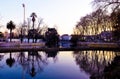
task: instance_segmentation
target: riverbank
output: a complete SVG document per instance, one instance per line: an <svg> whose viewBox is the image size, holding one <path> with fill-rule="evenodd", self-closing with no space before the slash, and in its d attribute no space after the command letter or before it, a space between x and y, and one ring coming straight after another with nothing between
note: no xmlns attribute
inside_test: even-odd
<svg viewBox="0 0 120 79"><path fill-rule="evenodd" d="M99 42L101 43L97 42L79 42L78 41L77 46L81 46L85 47L88 46L86 47L91 47L95 48L93 47L98 48L119 48L120 47L118 43L108 43L102 42L104 43Z"/></svg>
<svg viewBox="0 0 120 79"><path fill-rule="evenodd" d="M0 52L8 52L23 51L71 51L75 50L73 51L78 50L116 50L120 51L120 46L116 43L101 43L87 42L78 42L77 46L71 47L60 47L62 46L58 47L55 47L49 48L45 46L45 42L35 43L25 43L13 42L11 43L0 43Z"/></svg>
<svg viewBox="0 0 120 79"><path fill-rule="evenodd" d="M37 46L44 47L45 46L45 42L33 43L26 43L14 42L10 42L8 43L4 42L0 42L0 47L24 47L28 46L26 47L33 46Z"/></svg>

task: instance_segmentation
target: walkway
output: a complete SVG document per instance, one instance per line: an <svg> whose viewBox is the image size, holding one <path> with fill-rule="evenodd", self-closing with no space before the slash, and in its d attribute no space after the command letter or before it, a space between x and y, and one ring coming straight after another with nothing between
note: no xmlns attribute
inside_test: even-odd
<svg viewBox="0 0 120 79"><path fill-rule="evenodd" d="M80 50L78 51L83 50L119 50L120 52L120 47L115 43L88 43L84 42L83 44L83 42L79 42L77 46L75 47L68 47L70 48L66 47L54 47L50 48L46 47L44 42L38 43L21 43L17 42L19 43L14 42L12 43L0 43L0 52L7 52L22 51L35 51L33 50L38 51L55 51L53 50L58 51L71 51Z"/></svg>

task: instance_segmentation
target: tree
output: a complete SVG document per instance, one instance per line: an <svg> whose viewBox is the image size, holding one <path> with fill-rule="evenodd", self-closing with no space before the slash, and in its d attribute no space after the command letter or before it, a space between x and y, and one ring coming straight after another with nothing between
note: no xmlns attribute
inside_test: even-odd
<svg viewBox="0 0 120 79"><path fill-rule="evenodd" d="M41 27L40 27L39 31L40 35L46 36L45 35L46 31L48 31L48 25L45 24Z"/></svg>
<svg viewBox="0 0 120 79"><path fill-rule="evenodd" d="M111 23L107 21L111 21L109 19L109 15L108 17L107 12L105 12L100 9L97 10L81 18L79 22L77 23L76 28L77 28L81 31L79 32L83 34L81 35L95 35L101 33L101 31L104 31L109 30L107 29L111 27L107 25L109 24L107 23ZM110 30L112 29L108 29Z"/></svg>
<svg viewBox="0 0 120 79"><path fill-rule="evenodd" d="M37 17L36 13L33 12L30 17L32 17L33 26L32 24L33 30L33 43L34 41L35 35L34 31L35 33L34 27L36 18L35 20L36 16Z"/></svg>
<svg viewBox="0 0 120 79"><path fill-rule="evenodd" d="M93 0L93 5L98 9L106 10L110 10L110 8L113 12L119 8L120 8L120 0Z"/></svg>
<svg viewBox="0 0 120 79"><path fill-rule="evenodd" d="M34 28L35 20L37 19L35 19L37 16L35 12L33 12L30 17L32 17L33 26L32 26L34 30Z"/></svg>
<svg viewBox="0 0 120 79"><path fill-rule="evenodd" d="M10 53L10 57L6 60L6 64L10 67L12 67L14 65L15 61L14 57L13 59L12 56L11 51Z"/></svg>
<svg viewBox="0 0 120 79"><path fill-rule="evenodd" d="M0 38L3 38L4 36L4 35L1 31L0 33Z"/></svg>
<svg viewBox="0 0 120 79"><path fill-rule="evenodd" d="M54 28L48 28L48 32L47 30L45 34L46 45L49 47L55 47L59 46L58 42L59 44L59 35L56 29Z"/></svg>
<svg viewBox="0 0 120 79"><path fill-rule="evenodd" d="M7 29L11 30L10 31L10 42L11 42L12 30L15 29L15 23L14 25L13 21L11 21L7 23Z"/></svg>
<svg viewBox="0 0 120 79"><path fill-rule="evenodd" d="M94 39L99 40L101 39L102 41L102 36L100 35L103 31L106 32L104 31L110 32L108 31L113 31L112 26L112 22L110 18L110 14L109 16L107 11L103 11L102 9L99 9L95 11L89 14L88 14L80 19L80 21L79 21L74 29L74 34L81 35L81 36L86 35L92 35L95 37L92 37L92 40L95 41ZM85 38L80 38L83 39Z"/></svg>
<svg viewBox="0 0 120 79"><path fill-rule="evenodd" d="M113 30L113 35L114 41L118 41L120 38L120 31L119 33L120 29L120 22L119 24L120 20L120 0L94 0L93 2L96 8L99 9L106 10L110 12L111 18L110 16L111 22L111 23Z"/></svg>
<svg viewBox="0 0 120 79"><path fill-rule="evenodd" d="M116 41L120 40L120 9L119 9L116 11L111 13L111 17L113 30L113 37L115 41Z"/></svg>
<svg viewBox="0 0 120 79"><path fill-rule="evenodd" d="M38 21L38 28L39 30L40 26L43 22L43 18L39 18Z"/></svg>

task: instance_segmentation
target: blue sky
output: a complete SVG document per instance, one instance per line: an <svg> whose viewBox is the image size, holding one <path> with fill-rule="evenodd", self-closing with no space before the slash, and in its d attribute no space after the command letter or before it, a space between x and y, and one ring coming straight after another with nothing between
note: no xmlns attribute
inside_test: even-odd
<svg viewBox="0 0 120 79"><path fill-rule="evenodd" d="M81 17L92 12L92 8L91 1L93 0L2 0L0 3L0 22L2 25L6 25L7 22L11 20L13 20L14 21L16 25L22 23L23 21L23 9L22 5L23 3L25 4L26 12L26 20L29 17L32 12L35 12L37 14L38 18L41 17L43 18L44 23L45 23L50 27L54 27L52 26L57 25L58 27L58 32L61 34L71 34L74 26L76 25L77 21L79 21L80 17Z"/></svg>

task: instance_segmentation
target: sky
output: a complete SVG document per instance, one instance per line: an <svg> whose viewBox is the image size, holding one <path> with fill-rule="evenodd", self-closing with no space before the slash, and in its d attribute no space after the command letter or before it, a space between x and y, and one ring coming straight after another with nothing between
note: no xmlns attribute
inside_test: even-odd
<svg viewBox="0 0 120 79"><path fill-rule="evenodd" d="M7 23L11 20L17 25L23 22L23 14L24 10L22 5L24 2L25 6L25 17L27 21L27 18L30 18L31 13L34 12L37 14L37 18L43 18L44 25L45 24L46 24L50 27L54 27L56 25L58 29L59 34L71 34L73 33L73 29L82 16L84 16L92 12L92 3L91 5L92 0L2 0L0 3L0 24L4 26L4 30L3 28L0 28L0 32L1 31L5 30L6 26Z"/></svg>

